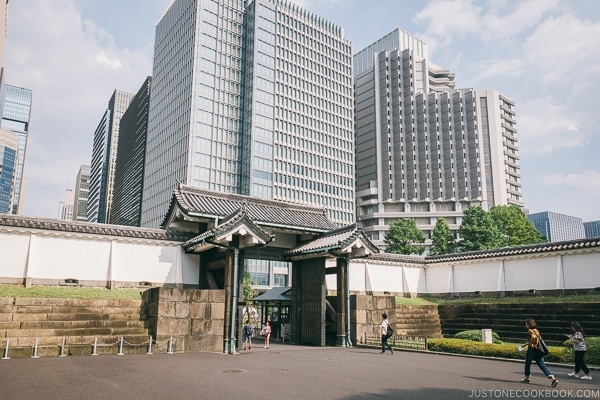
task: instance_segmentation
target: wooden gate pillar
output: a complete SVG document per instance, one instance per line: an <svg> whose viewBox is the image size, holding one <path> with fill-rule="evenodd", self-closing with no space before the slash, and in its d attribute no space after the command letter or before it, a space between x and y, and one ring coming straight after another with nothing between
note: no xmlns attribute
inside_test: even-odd
<svg viewBox="0 0 600 400"><path fill-rule="evenodd" d="M347 287L348 259L343 257L339 257L336 259L337 281L337 314L336 323L337 327L336 346L346 347L347 343L347 317L348 319L347 310L348 302L347 295L349 288Z"/></svg>

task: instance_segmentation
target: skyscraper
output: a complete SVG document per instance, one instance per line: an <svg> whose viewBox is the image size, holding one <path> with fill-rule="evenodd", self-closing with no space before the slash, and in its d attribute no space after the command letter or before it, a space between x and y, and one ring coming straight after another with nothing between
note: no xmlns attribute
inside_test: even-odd
<svg viewBox="0 0 600 400"><path fill-rule="evenodd" d="M284 0L225 1L175 0L157 25L142 208L142 226L157 227L163 219L177 181L201 188L325 207L332 221L345 224L354 222L353 114L351 44L344 38L342 28Z"/></svg>
<svg viewBox="0 0 600 400"><path fill-rule="evenodd" d="M73 220L80 221L87 221L87 208L89 193L90 169L90 165L81 165L77 175L74 196Z"/></svg>
<svg viewBox="0 0 600 400"><path fill-rule="evenodd" d="M600 220L595 221L583 222L585 233L585 237L587 238L591 238L600 237Z"/></svg>
<svg viewBox="0 0 600 400"><path fill-rule="evenodd" d="M556 242L582 239L586 237L586 233L582 219L578 217L552 212L546 211L527 215L530 221L531 221L539 232L547 238L548 242Z"/></svg>
<svg viewBox="0 0 600 400"><path fill-rule="evenodd" d="M119 136L114 176L114 189L109 222L112 224L132 226L140 226L141 204L148 119L148 113L151 77L147 77L137 93L132 99L127 109L124 113L120 121Z"/></svg>
<svg viewBox="0 0 600 400"><path fill-rule="evenodd" d="M428 61L426 43L397 28L354 56L356 120L357 219L367 235L379 246L384 246L383 240L389 224L398 218L413 218L421 231L429 239L438 218L445 218L451 229L456 232L460 225L463 211L468 206L477 205L487 209L493 205L510 204L522 205L514 106L512 101L497 92L468 89L455 89L454 74Z"/></svg>
<svg viewBox="0 0 600 400"><path fill-rule="evenodd" d="M13 193L12 208L9 213L16 214L22 214L23 195L24 187L23 182L25 161L32 101L32 90L8 85L4 85L4 97L1 127L17 134L18 139L17 163L15 184Z"/></svg>
<svg viewBox="0 0 600 400"><path fill-rule="evenodd" d="M60 212L59 219L68 220L73 220L74 215L73 210L74 212L74 204L75 198L73 189L67 188L65 192L65 199L62 205Z"/></svg>
<svg viewBox="0 0 600 400"><path fill-rule="evenodd" d="M3 129L0 129L0 214L5 213L9 213L12 209L13 196L16 178L17 162L17 155L19 142L17 134L11 131Z"/></svg>
<svg viewBox="0 0 600 400"><path fill-rule="evenodd" d="M119 122L131 99L134 95L120 90L115 90L108 103L108 107L96 129L94 136L90 178L90 189L88 201L87 216L87 222L108 223L109 219L109 213L112 201L113 192L114 172L118 144L119 128Z"/></svg>

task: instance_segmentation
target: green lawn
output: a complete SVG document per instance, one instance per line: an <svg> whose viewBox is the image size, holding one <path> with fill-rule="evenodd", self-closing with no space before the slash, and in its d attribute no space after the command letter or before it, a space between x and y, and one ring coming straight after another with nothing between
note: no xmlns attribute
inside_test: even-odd
<svg viewBox="0 0 600 400"><path fill-rule="evenodd" d="M474 304L487 304L491 303L498 304L529 304L533 303L537 304L542 303L596 303L600 302L600 294L575 295L561 296L519 296L499 298L491 297L454 298L454 299L428 297L408 298L396 296L396 304L420 305L427 304L463 304L467 303Z"/></svg>
<svg viewBox="0 0 600 400"><path fill-rule="evenodd" d="M73 298L106 299L133 299L137 300L141 299L140 289L121 289L111 290L100 288L66 287L50 286L36 286L29 288L18 285L0 285L0 297L28 297L51 298Z"/></svg>

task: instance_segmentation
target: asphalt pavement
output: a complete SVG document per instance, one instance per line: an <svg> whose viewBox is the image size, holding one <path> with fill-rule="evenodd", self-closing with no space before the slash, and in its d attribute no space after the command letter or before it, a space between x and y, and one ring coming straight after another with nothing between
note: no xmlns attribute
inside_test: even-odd
<svg viewBox="0 0 600 400"><path fill-rule="evenodd" d="M113 355L0 359L0 400L37 399L50 400L125 399L130 400L169 399L242 399L246 400L331 399L399 399L418 400L491 398L495 399L528 398L600 399L600 372L592 371L593 381L578 380L566 376L573 368L554 366L549 367L561 382L553 389L536 365L532 365L532 384L525 384L518 382L523 376L524 363L397 350L393 353L380 354L378 349L350 348L321 348L272 343L269 349L264 349L261 344L248 351L241 351L236 356L218 353Z"/></svg>

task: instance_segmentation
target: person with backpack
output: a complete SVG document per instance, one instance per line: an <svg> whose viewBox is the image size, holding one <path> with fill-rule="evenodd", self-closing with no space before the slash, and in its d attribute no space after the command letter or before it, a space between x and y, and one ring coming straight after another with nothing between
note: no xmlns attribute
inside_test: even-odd
<svg viewBox="0 0 600 400"><path fill-rule="evenodd" d="M244 336L245 338L243 350L248 350L252 349L252 343L251 339L253 335L253 328L249 320L247 320L245 325L243 329L244 329Z"/></svg>
<svg viewBox="0 0 600 400"><path fill-rule="evenodd" d="M555 377L545 364L544 359L544 355L540 350L540 342L542 342L542 338L537 326L536 321L531 318L527 318L525 324L528 334L528 342L518 347L521 352L527 345L527 350L525 358L525 377L519 381L525 383L531 383L531 363L535 360L537 365L551 382L551 387L556 387L559 381Z"/></svg>
<svg viewBox="0 0 600 400"><path fill-rule="evenodd" d="M381 354L385 354L385 349L388 348L393 355L394 349L389 345L387 341L389 337L391 337L393 333L393 329L390 323L387 318L387 313L382 313L383 320L380 326L381 336L381 343L382 349Z"/></svg>

